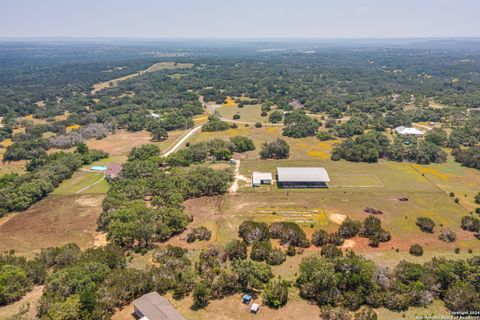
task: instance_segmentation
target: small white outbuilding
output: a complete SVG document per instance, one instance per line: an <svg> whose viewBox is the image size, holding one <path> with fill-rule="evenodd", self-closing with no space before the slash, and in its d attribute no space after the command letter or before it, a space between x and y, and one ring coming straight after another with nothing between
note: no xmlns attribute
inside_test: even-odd
<svg viewBox="0 0 480 320"><path fill-rule="evenodd" d="M259 305L255 303L253 303L251 307L251 312L256 314L257 312L258 314L259 309Z"/></svg>
<svg viewBox="0 0 480 320"><path fill-rule="evenodd" d="M272 179L273 181L272 174L269 172L253 172L252 175L252 187L257 187L263 184L268 184L268 185L272 184Z"/></svg>
<svg viewBox="0 0 480 320"><path fill-rule="evenodd" d="M398 126L400 127L395 128L396 133L400 135L409 136L422 136L424 133L421 131L415 128L402 126Z"/></svg>

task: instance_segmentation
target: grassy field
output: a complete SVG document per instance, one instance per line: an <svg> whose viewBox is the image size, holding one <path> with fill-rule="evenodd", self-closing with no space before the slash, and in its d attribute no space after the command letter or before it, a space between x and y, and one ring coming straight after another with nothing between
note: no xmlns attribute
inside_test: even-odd
<svg viewBox="0 0 480 320"><path fill-rule="evenodd" d="M91 92L92 95L96 93L109 87L117 86L120 81L125 81L143 74L150 72L154 72L164 70L182 69L187 68L191 68L194 64L186 63L164 62L160 62L154 64L147 69L128 75L107 81L99 83L93 85L93 89Z"/></svg>
<svg viewBox="0 0 480 320"><path fill-rule="evenodd" d="M86 141L87 144L90 149L99 149L108 152L112 161L123 162L126 160L129 153L132 148L140 146L144 144L156 144L162 151L165 150L175 142L185 131L182 130L172 131L168 133L169 136L167 140L160 142L152 142L150 139L150 133L146 131L132 132L122 130L118 130L115 134L109 135L105 138L100 140L94 139L90 139Z"/></svg>
<svg viewBox="0 0 480 320"><path fill-rule="evenodd" d="M475 169L464 167L460 164L454 161L450 156L446 164L434 164L426 166L422 165L413 165L417 170L444 192L448 194L452 192L459 198L459 204L468 211L474 211L474 209L480 206L474 202L474 197L480 192L480 171Z"/></svg>
<svg viewBox="0 0 480 320"><path fill-rule="evenodd" d="M244 186L240 193L232 194L219 197L195 199L187 201L187 211L195 218L189 228L204 225L213 231L212 240L224 244L231 240L236 239L238 227L243 221L250 219L269 222L283 220L300 222L308 236L316 229L322 228L333 233L338 227L340 218L351 217L361 221L368 215L363 211L367 206L382 210L384 214L379 216L385 229L392 233L392 240L375 249L369 248L367 239L357 237L348 241L344 247L367 255L380 264L392 266L402 259L408 259L414 261L424 261L434 256L463 257L470 257L469 249L478 254L478 240L474 238L472 233L465 232L460 227L461 217L469 213L463 207L456 203L436 185L410 164L383 161L375 164L324 161L320 160L250 161L241 161L240 173L249 178L252 171L271 171L274 175L276 166L319 166L327 168L332 180L332 187L328 189L300 189L292 190L272 188L255 189ZM433 234L422 233L415 224L416 218L420 216L430 217L436 222L437 226ZM443 227L457 232L457 241L451 244L440 241L437 236ZM414 257L409 255L408 251L411 245L416 243L422 245L425 252L424 257ZM179 236L171 240L178 245L186 245L184 240ZM398 199L405 196L410 199L406 202L402 202ZM453 252L457 246L461 250L459 256ZM316 251L316 248L310 248L306 251ZM195 248L195 244L188 246Z"/></svg>
<svg viewBox="0 0 480 320"><path fill-rule="evenodd" d="M66 180L59 185L54 191L51 195L62 195L85 194L105 194L108 190L109 186L105 179L103 179L104 175L103 173L99 173L82 171L76 171L70 179ZM87 189L83 191L84 189L100 180L100 182Z"/></svg>
<svg viewBox="0 0 480 320"><path fill-rule="evenodd" d="M15 250L17 254L32 257L43 248L59 246L73 242L77 244L83 249L92 247L98 234L96 231L96 221L102 210L102 205L103 195L90 195L60 196L50 195L24 212L12 213L0 220L0 253L11 249Z"/></svg>
<svg viewBox="0 0 480 320"><path fill-rule="evenodd" d="M261 104L255 105L246 105L242 108L238 108L238 106L231 105L219 107L217 110L220 113L222 117L228 119L233 120L233 115L238 114L240 115L240 119L238 121L250 122L254 123L259 122L264 124L264 123L268 122L268 116L262 117L261 114ZM269 115L272 111L268 112Z"/></svg>
<svg viewBox="0 0 480 320"><path fill-rule="evenodd" d="M260 128L255 128L252 126L246 126L240 124L238 128L228 130L220 132L202 132L197 134L189 140L192 143L210 140L216 138L227 140L231 137L239 135L246 136L252 139L256 145L256 150L236 155L235 158L240 159L250 160L259 158L258 154L261 149L263 143L273 141L279 137L287 141L290 147L290 160L326 160L330 158L333 145L340 142L339 140L325 141L320 141L315 137L309 137L301 139L282 137L282 128L269 126Z"/></svg>

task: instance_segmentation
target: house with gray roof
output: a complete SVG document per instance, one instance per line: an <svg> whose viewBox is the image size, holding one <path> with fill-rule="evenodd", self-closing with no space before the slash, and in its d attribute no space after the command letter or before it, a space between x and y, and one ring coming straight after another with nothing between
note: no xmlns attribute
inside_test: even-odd
<svg viewBox="0 0 480 320"><path fill-rule="evenodd" d="M134 301L134 313L137 318L141 320L186 320L186 318L174 308L170 302L165 298L161 296L156 292L151 292L146 294L139 298Z"/></svg>

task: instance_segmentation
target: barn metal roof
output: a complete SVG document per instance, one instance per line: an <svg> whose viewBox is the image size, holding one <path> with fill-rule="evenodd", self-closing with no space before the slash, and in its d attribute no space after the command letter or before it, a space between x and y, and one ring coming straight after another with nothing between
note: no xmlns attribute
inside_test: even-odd
<svg viewBox="0 0 480 320"><path fill-rule="evenodd" d="M269 172L253 172L252 175L252 180L254 184L260 184L262 180L265 180L272 181L272 174Z"/></svg>
<svg viewBox="0 0 480 320"><path fill-rule="evenodd" d="M330 178L327 172L324 168L318 167L277 167L278 179L279 182L330 182Z"/></svg>

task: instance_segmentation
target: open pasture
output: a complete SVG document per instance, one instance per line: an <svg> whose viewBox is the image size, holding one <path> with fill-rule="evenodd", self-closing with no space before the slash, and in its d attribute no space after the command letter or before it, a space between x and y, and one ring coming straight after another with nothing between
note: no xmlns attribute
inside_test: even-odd
<svg viewBox="0 0 480 320"><path fill-rule="evenodd" d="M474 211L479 205L475 203L474 198L480 191L480 171L472 168L463 167L462 165L454 161L453 157L449 157L448 162L441 164L432 164L427 166L423 165L412 165L415 169L433 183L440 189L447 194L454 193L453 198L459 198L459 204L468 211Z"/></svg>
<svg viewBox="0 0 480 320"><path fill-rule="evenodd" d="M107 181L103 178L105 174L101 173L91 172L81 170L74 173L72 177L68 179L63 182L53 191L52 195L62 195L85 194L105 194L108 190L109 186Z"/></svg>
<svg viewBox="0 0 480 320"><path fill-rule="evenodd" d="M340 142L340 140L324 141L320 141L315 137L308 137L300 139L291 138L282 136L282 128L277 126L273 127L269 125L259 128L255 128L251 125L239 124L238 128L234 128L219 132L200 132L189 140L192 143L211 140L215 138L227 140L231 137L239 135L246 136L252 139L256 147L256 150L236 155L235 159L247 160L260 159L258 154L262 147L262 144L271 142L279 137L287 142L290 147L290 160L326 160L330 159L332 149L335 144Z"/></svg>
<svg viewBox="0 0 480 320"><path fill-rule="evenodd" d="M458 247L461 251L460 255L472 256L467 251L472 248L474 255L478 250L478 240L474 238L473 234L462 230L460 226L461 217L469 213L463 207L456 203L435 184L410 164L382 161L375 164L325 161L289 160L274 161L270 160L243 160L240 167L240 174L249 177L253 171L264 171L276 173L275 168L281 166L290 167L313 166L325 167L331 176L333 187L326 189L279 189L274 185L270 188L255 189L245 185L240 185L240 192L220 197L195 199L187 201L187 210L193 217L195 226L205 225L213 229L212 241L217 241L223 244L237 238L238 227L244 220L254 220L267 222L284 221L299 222L309 237L318 227L331 232L335 232L342 220L347 217L362 221L369 215L363 209L370 207L385 212L377 216L382 222L382 226L392 234L392 241L380 244L379 248L369 248L367 239L356 237L345 242L345 249L352 249L360 253L370 255L376 262L390 265L399 262L399 257L419 261L424 259L408 255L408 249L415 243L422 245L425 251L424 257L455 255L453 251ZM415 223L419 216L429 217L436 222L434 233L422 233ZM443 228L453 230L457 235L457 242L447 243L439 240L438 235ZM409 201L399 201L403 197L407 197ZM319 250L313 247L307 250Z"/></svg>
<svg viewBox="0 0 480 320"><path fill-rule="evenodd" d="M168 139L161 142L152 142L151 139L150 133L146 131L132 132L122 130L118 130L115 134L109 135L105 138L100 140L94 139L90 139L85 142L90 149L99 149L108 152L110 156L115 161L121 162L125 161L131 149L135 147L138 147L144 144L155 144L163 151L172 145L184 132L183 130L172 131L168 132Z"/></svg>
<svg viewBox="0 0 480 320"><path fill-rule="evenodd" d="M240 119L237 120L240 122L247 122L254 123L259 122L265 124L268 120L268 115L263 117L261 115L261 104L253 105L246 105L242 108L232 104L223 105L223 106L216 109L224 119L229 120L233 120L233 116L236 114L240 114ZM268 112L269 115L272 111Z"/></svg>
<svg viewBox="0 0 480 320"><path fill-rule="evenodd" d="M14 248L17 254L25 256L32 257L43 248L60 246L69 243L73 242L77 244L83 249L88 248L93 246L98 235L96 221L102 210L101 206L104 195L90 195L58 196L50 195L23 212L15 213L10 214L0 220L0 253Z"/></svg>

